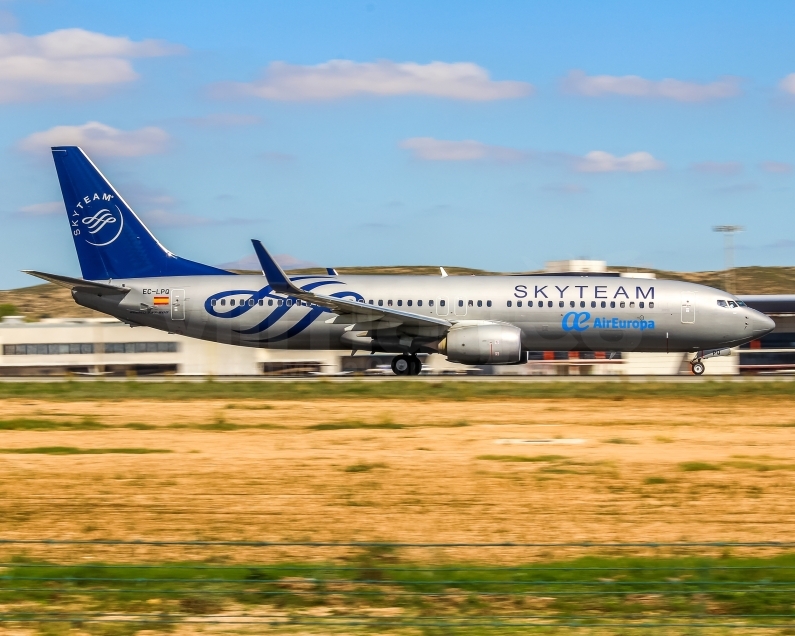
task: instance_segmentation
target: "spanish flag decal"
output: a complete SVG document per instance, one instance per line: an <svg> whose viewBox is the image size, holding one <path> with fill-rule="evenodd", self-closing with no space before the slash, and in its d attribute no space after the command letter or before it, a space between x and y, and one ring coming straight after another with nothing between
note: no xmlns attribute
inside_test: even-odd
<svg viewBox="0 0 795 636"><path fill-rule="evenodd" d="M155 296L154 299L154 305L157 306L168 305L170 301L169 296Z"/></svg>

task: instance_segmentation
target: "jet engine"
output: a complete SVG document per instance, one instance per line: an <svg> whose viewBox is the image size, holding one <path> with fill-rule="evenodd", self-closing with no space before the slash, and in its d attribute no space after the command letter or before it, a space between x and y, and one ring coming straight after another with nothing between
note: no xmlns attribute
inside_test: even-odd
<svg viewBox="0 0 795 636"><path fill-rule="evenodd" d="M446 355L449 361L467 364L510 364L520 362L521 358L521 330L514 326L506 324L489 322L474 324L457 324L450 329L445 337L438 345L439 352Z"/></svg>

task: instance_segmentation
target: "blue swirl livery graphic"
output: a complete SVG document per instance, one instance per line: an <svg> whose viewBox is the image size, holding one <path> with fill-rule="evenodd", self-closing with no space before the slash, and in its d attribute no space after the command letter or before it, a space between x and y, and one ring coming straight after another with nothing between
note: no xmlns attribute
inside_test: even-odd
<svg viewBox="0 0 795 636"><path fill-rule="evenodd" d="M260 299L285 300L285 296L273 294L272 286L268 285L259 290L230 290L211 295L205 302L205 310L211 315L218 318L229 319L238 317L259 306ZM290 311L310 309L308 312L282 333L263 337L267 342L276 342L286 340L303 332L320 316L331 311L327 308L321 307L301 305L296 302L291 304L284 303L273 308L263 320L250 328L235 330L242 335L259 334L277 325ZM343 284L337 280L321 280L301 286L303 290L310 291L322 286ZM232 296L247 296L238 306L232 306L227 310L225 306L219 306L218 301ZM358 302L364 300L361 295L353 291L345 290L330 295L337 298L350 297ZM313 278L309 276L295 278L290 280Z"/></svg>

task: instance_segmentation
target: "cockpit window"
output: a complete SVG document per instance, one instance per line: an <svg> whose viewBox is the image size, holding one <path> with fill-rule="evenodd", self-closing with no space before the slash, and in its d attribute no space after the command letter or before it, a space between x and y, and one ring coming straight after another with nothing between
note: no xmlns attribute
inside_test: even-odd
<svg viewBox="0 0 795 636"><path fill-rule="evenodd" d="M731 301L728 301L729 307L734 308L738 307L737 306L737 304L733 301L729 300Z"/></svg>
<svg viewBox="0 0 795 636"><path fill-rule="evenodd" d="M717 302L718 306L723 307L727 307L727 302L724 300L720 300L720 298Z"/></svg>
<svg viewBox="0 0 795 636"><path fill-rule="evenodd" d="M747 306L746 303L740 300L737 300L737 305L741 307L745 307Z"/></svg>

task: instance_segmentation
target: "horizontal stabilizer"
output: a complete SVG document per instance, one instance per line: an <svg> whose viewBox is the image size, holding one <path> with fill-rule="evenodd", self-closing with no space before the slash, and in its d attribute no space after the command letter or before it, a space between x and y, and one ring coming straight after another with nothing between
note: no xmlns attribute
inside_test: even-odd
<svg viewBox="0 0 795 636"><path fill-rule="evenodd" d="M94 293L106 293L127 294L131 288L123 287L59 275L29 270L21 270L25 273L39 278L62 287L73 290Z"/></svg>

